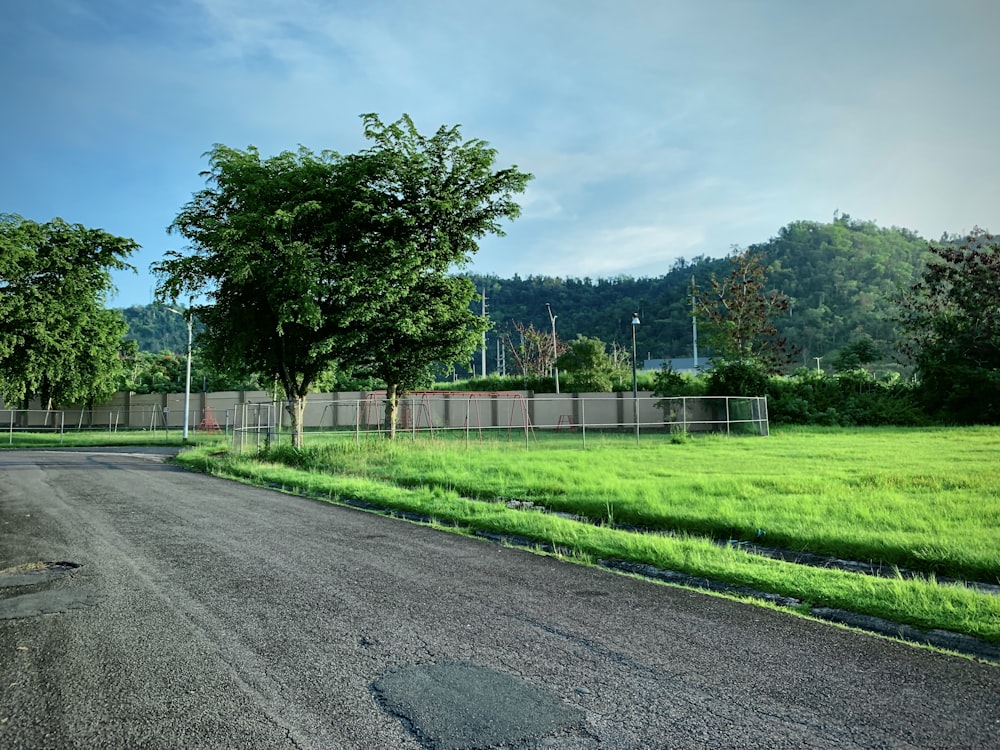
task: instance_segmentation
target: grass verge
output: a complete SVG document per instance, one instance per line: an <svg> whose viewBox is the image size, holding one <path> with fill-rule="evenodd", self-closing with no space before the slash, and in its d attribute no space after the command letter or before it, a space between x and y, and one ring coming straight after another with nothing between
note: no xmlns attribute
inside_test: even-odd
<svg viewBox="0 0 1000 750"><path fill-rule="evenodd" d="M848 515L879 505L873 493L887 503L894 498L902 505L877 512L869 526L897 524L926 551L910 557L918 562L930 556L938 566L953 565L952 559L974 559L972 568L996 576L996 490L992 474L978 464L997 455L990 444L1000 439L1000 431L947 431L943 434L875 431L844 436L833 433L792 431L778 439L693 441L627 449L615 441L583 450L558 446L538 452L491 447L342 442L322 449L278 452L283 462L204 449L183 452L178 460L192 468L256 484L277 486L334 501L359 500L467 529L520 537L560 549L584 560L610 559L637 562L799 599L809 606L843 609L925 629L943 629L1000 644L1000 598L958 584L937 582L934 572L913 578L881 578L833 569L808 567L757 556L735 547L721 547L700 536L705 526L692 522L693 530L677 523L677 513L662 527L679 533L622 530L611 525L583 522L536 510L510 508L503 500L525 494L542 505L573 513L603 504L603 520L621 523L623 514L647 527L664 501L648 495L630 507L622 484L633 471L652 475L686 497L710 496L717 507L730 494L747 501L771 493L813 496L808 503L799 499L790 519L809 505L821 508L812 518L824 518L838 502L854 501ZM825 539L832 554L842 554L850 536L866 536L868 526L837 521L835 531L820 535L815 519L787 539ZM951 454L953 479L946 483L929 462L931 454L940 460L942 438L958 446ZM935 493L905 499L924 486L959 495L925 513L918 507ZM887 450L905 457L895 481L880 468L878 452ZM823 465L842 476L831 498L822 496L822 483L813 480ZM977 487L993 493L973 511L964 492ZM709 459L727 458L731 468L710 482ZM684 450L702 445L701 460L685 465ZM949 527L972 529L972 551L963 549L960 532ZM758 479L741 482L735 458L742 453L745 472ZM919 533L922 526L941 514L948 507L951 516ZM968 472L953 464L955 452L966 456ZM584 489L594 477L613 476L593 489ZM844 486L871 487L873 492L845 493ZM900 449L900 439L908 438L924 447ZM768 470L770 459L786 466L784 473ZM588 506L567 501L575 495L590 497ZM691 515L696 520L720 510L716 508ZM900 507L907 508L903 524L896 523Z"/></svg>
<svg viewBox="0 0 1000 750"><path fill-rule="evenodd" d="M113 432L105 430L54 432L35 432L19 431L4 433L0 429L0 450L7 450L70 447L147 446L191 447L206 446L216 447L225 445L228 440L223 436L194 433L189 435L189 440L185 443L180 429L166 430L134 430Z"/></svg>

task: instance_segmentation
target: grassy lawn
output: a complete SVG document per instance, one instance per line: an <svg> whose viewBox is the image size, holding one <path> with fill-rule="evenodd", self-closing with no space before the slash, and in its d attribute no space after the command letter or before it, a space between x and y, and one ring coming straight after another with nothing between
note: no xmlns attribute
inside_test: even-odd
<svg viewBox="0 0 1000 750"><path fill-rule="evenodd" d="M672 442L669 436L643 436L641 443L622 435L589 436L585 451L577 435L546 435L531 443L455 439L354 440L349 436L309 437L310 447L299 452L284 447L265 457L235 455L206 448L181 454L189 466L250 482L279 485L334 500L355 499L420 514L465 528L514 535L557 547L582 560L613 559L634 561L795 597L810 605L836 607L926 628L943 628L1000 643L1000 597L937 581L936 576L996 583L1000 580L1000 428L955 428L951 429L783 429L766 438L704 437ZM756 541L771 546L899 566L924 573L916 578L879 578L833 569L808 567L752 555L737 547L714 544L709 539ZM584 522L538 510L545 509L586 517Z"/></svg>

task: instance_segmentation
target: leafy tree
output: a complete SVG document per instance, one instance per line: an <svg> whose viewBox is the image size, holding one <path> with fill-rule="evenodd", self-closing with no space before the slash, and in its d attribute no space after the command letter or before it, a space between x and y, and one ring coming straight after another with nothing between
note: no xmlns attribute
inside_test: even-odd
<svg viewBox="0 0 1000 750"><path fill-rule="evenodd" d="M6 400L25 403L38 396L47 409L62 404L92 402L112 395L122 367L123 337L127 327L119 312L105 309L105 296L112 288L110 271L130 268L125 260L138 246L133 240L117 237L99 229L89 229L57 218L43 225L14 215L1 215L0 220L0 318L5 322L0 335L0 391Z"/></svg>
<svg viewBox="0 0 1000 750"><path fill-rule="evenodd" d="M719 359L740 363L756 363L766 372L775 372L790 361L787 340L779 334L774 320L788 309L789 299L776 290L768 291L766 271L761 254L746 250L735 252L729 256L731 272L720 281L712 274L709 281L709 290L695 290L697 313L709 324L709 340Z"/></svg>
<svg viewBox="0 0 1000 750"><path fill-rule="evenodd" d="M373 185L380 174L372 162L325 152L317 155L304 148L263 160L252 146L246 152L217 144L210 152L209 186L195 194L169 227L190 241L189 254L171 250L153 269L160 276L156 294L162 299L205 297L207 301L191 308L205 328L197 340L205 356L218 371L237 377L259 376L266 382L278 382L286 397L295 445L301 445L303 404L315 381L337 358L338 350L352 334L352 324L372 318L379 307L377 298L383 294L393 299L399 296L388 282L404 281L391 275L391 246L370 240L371 217L382 213Z"/></svg>
<svg viewBox="0 0 1000 750"><path fill-rule="evenodd" d="M514 167L494 170L497 152L481 140L463 141L458 127L440 127L432 137L420 134L408 116L386 126L375 114L364 115L365 136L375 144L363 155L376 161L382 169L378 186L385 196L383 225L392 226L393 265L407 274L407 282L395 300L386 299L374 317L364 322L365 342L356 348L352 361L387 384L386 427L391 435L395 434L399 399L407 390L432 384L434 369L467 360L480 341L487 324L468 308L477 291L469 280L452 276L451 271L466 265L478 248L478 240L488 234L503 235L501 221L515 219L521 211L513 196L522 192L531 176Z"/></svg>
<svg viewBox="0 0 1000 750"><path fill-rule="evenodd" d="M666 360L660 370L654 373L652 389L654 396L674 397L679 396L698 396L705 395L705 387L704 378L700 376L693 376L687 373L679 373L674 370L670 362Z"/></svg>
<svg viewBox="0 0 1000 750"><path fill-rule="evenodd" d="M856 339L841 349L833 363L835 370L845 371L862 369L882 356L882 352L871 337L866 334Z"/></svg>
<svg viewBox="0 0 1000 750"><path fill-rule="evenodd" d="M558 358L557 365L561 371L570 376L573 390L580 392L610 392L616 384L620 384L627 376L627 364L620 358L608 353L606 344L598 339L580 335L568 343L566 352Z"/></svg>
<svg viewBox="0 0 1000 750"><path fill-rule="evenodd" d="M357 155L315 154L303 148L263 160L252 146L246 152L218 145L210 153L209 187L195 194L170 227L190 241L191 254L171 252L153 268L161 278L156 292L162 299L204 295L209 301L194 308L205 329L199 340L206 357L221 371L244 375L258 374L279 384L288 401L295 446L302 443L302 408L317 379L332 366L367 368L387 380L392 395L416 380L428 365L423 357L450 353L432 345L457 318L442 317L446 302L460 300L463 287L445 282L447 270L465 261L484 233L500 233L498 221L518 213L508 193L522 189L528 176L513 170L491 171L495 153L478 140L461 143L458 128L442 128L430 139L419 135L408 117L387 127L374 115L365 115L365 134L375 145ZM418 306L447 288L448 294L426 312ZM453 345L462 350L466 340L458 336Z"/></svg>
<svg viewBox="0 0 1000 750"><path fill-rule="evenodd" d="M767 385L769 381L770 373L762 364L760 360L749 358L745 359L723 360L715 362L713 369L706 375L706 395L713 396L760 396L766 394Z"/></svg>
<svg viewBox="0 0 1000 750"><path fill-rule="evenodd" d="M928 409L948 418L964 422L1000 423L1000 283L1000 238L977 228L962 240L929 245L931 257L920 279L903 299L899 322L906 338L904 350L914 359Z"/></svg>

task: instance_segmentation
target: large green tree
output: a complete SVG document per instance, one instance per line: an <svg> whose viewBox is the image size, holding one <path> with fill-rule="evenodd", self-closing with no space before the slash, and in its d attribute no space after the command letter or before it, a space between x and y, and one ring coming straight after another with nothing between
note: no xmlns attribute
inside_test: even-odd
<svg viewBox="0 0 1000 750"><path fill-rule="evenodd" d="M386 226L391 226L395 265L408 274L408 283L396 299L386 299L379 313L364 325L365 341L353 358L387 385L386 426L394 436L400 397L408 390L433 382L433 368L468 360L488 324L468 309L476 289L468 279L455 277L452 272L465 266L478 249L478 241L487 234L503 235L502 221L515 219L521 211L513 196L522 192L532 176L515 168L495 169L497 152L480 139L464 140L458 127L440 127L431 137L420 134L408 116L386 125L374 113L363 116L366 137L374 143L364 155L377 161L383 171L379 186L386 194Z"/></svg>
<svg viewBox="0 0 1000 750"><path fill-rule="evenodd" d="M365 134L374 144L359 154L313 153L304 148L263 160L255 148L244 151L216 145L210 153L209 184L184 207L170 228L190 241L189 252L170 252L153 269L159 276L158 295L165 300L188 296L203 300L193 308L206 329L199 339L205 356L222 370L245 374L258 373L279 383L287 396L296 446L302 442L302 410L308 394L322 374L337 366L349 371L361 367L386 380L393 395L419 381L431 357L446 358L465 350L466 336L453 337L453 347L441 346L457 330L475 336L476 326L460 327L464 314L451 309L460 302L467 309L466 287L448 282L447 272L467 260L483 233L500 231L499 220L518 213L509 193L522 189L527 176L513 170L492 171L495 153L480 141L461 142L457 128L441 128L432 138L421 136L407 117L386 127L375 115L365 115Z"/></svg>
<svg viewBox="0 0 1000 750"><path fill-rule="evenodd" d="M170 251L152 268L158 276L157 296L167 301L189 296L193 313L205 325L198 342L205 357L219 371L237 377L261 376L265 382L278 382L286 397L296 446L302 443L302 414L306 398L316 380L353 340L363 339L363 323L373 318L385 299L396 300L408 279L394 270L392 238L374 237L385 212L384 195L376 188L381 171L376 160L341 156L333 152L314 153L303 148L263 160L253 146L244 151L217 144L209 153L208 186L185 205L169 228L189 240L188 252Z"/></svg>
<svg viewBox="0 0 1000 750"><path fill-rule="evenodd" d="M906 337L904 348L913 357L928 409L954 421L1000 423L1000 237L977 228L965 238L929 245L931 256L920 279L903 299L899 322Z"/></svg>
<svg viewBox="0 0 1000 750"><path fill-rule="evenodd" d="M113 289L110 271L130 268L125 259L139 246L132 240L58 219L42 224L13 215L1 215L0 220L0 321L0 392L8 401L26 403L37 396L46 408L72 403L83 403L104 399L113 393L122 370L123 336L128 328L119 311L106 310L106 295Z"/></svg>

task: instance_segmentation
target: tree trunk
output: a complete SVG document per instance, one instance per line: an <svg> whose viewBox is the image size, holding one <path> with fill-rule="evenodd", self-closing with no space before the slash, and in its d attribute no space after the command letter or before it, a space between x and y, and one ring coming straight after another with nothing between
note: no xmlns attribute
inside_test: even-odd
<svg viewBox="0 0 1000 750"><path fill-rule="evenodd" d="M286 408L291 418L292 438L292 446L297 449L301 449L303 444L305 396L297 396L288 400Z"/></svg>
<svg viewBox="0 0 1000 750"><path fill-rule="evenodd" d="M400 390L398 384L388 384L386 391L385 413L384 428L392 440L396 437L396 432L398 417L399 402Z"/></svg>

